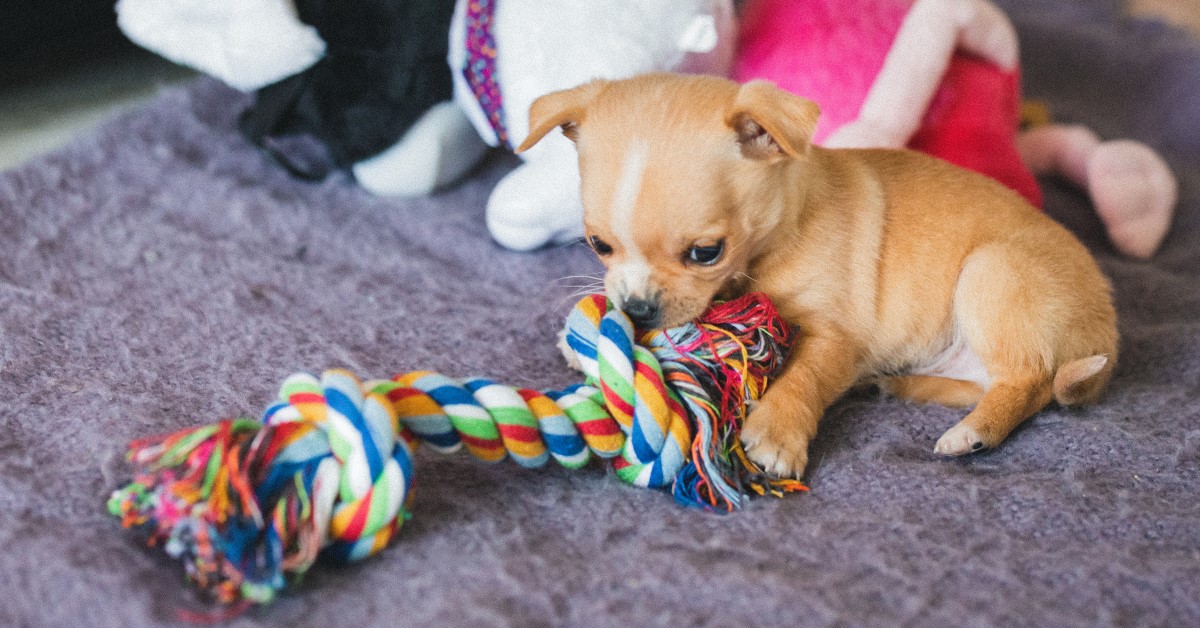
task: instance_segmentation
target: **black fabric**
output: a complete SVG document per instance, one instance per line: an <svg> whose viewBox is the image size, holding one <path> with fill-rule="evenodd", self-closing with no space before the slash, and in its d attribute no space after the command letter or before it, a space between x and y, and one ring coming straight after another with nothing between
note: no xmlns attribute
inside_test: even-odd
<svg viewBox="0 0 1200 628"><path fill-rule="evenodd" d="M130 42L117 27L114 10L115 0L0 0L0 87L46 82L56 74L79 68L99 67L115 58L145 58L151 55Z"/></svg>
<svg viewBox="0 0 1200 628"><path fill-rule="evenodd" d="M315 27L327 44L327 54L307 71L257 91L255 104L243 115L241 130L298 176L317 179L326 173L307 160L303 163L269 139L309 134L325 145L334 166L345 167L370 157L393 145L430 106L452 98L452 77L446 61L449 25L455 0L297 0L299 19Z"/></svg>

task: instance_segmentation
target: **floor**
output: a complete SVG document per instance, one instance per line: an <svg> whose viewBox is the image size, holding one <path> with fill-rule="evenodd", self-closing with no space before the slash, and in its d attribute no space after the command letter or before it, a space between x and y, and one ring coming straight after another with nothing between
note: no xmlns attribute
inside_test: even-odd
<svg viewBox="0 0 1200 628"><path fill-rule="evenodd" d="M1129 0L1130 12L1136 15L1150 17L1157 17L1181 26L1200 36L1200 1L1196 0Z"/></svg>
<svg viewBox="0 0 1200 628"><path fill-rule="evenodd" d="M0 89L0 146L0 170L4 170L66 143L76 134L121 111L132 108L154 96L161 87L186 81L195 76L192 72L147 54L127 56L117 61L96 66L71 69L58 73L49 81ZM1130 10L1135 15L1161 18L1191 30L1200 37L1200 0L1129 0Z"/></svg>
<svg viewBox="0 0 1200 628"><path fill-rule="evenodd" d="M187 81L194 77L195 73L145 53L141 55L126 55L102 64L93 64L60 70L45 82L21 84L0 89L0 166L0 170L8 169L38 155L67 143L73 136L122 111L130 109L154 97L162 87Z"/></svg>

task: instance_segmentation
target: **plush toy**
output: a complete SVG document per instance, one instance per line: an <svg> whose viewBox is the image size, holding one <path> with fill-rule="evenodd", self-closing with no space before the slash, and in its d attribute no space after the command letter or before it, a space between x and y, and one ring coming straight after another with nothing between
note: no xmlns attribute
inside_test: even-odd
<svg viewBox="0 0 1200 628"><path fill-rule="evenodd" d="M116 7L120 27L132 41L169 59L211 75L242 91L256 91L256 102L242 119L242 131L294 173L309 178L323 177L331 167L349 168L363 187L377 194L423 195L462 176L487 150L451 98L452 80L445 58L454 0L363 0L350 3L331 3L314 0L119 0ZM316 154L294 138L314 138L325 154Z"/></svg>
<svg viewBox="0 0 1200 628"><path fill-rule="evenodd" d="M1040 206L1041 196L1031 172L1061 174L1087 190L1116 248L1128 255L1147 258L1155 251L1168 230L1177 198L1177 181L1160 156L1143 144L1126 140L1103 142L1085 127L1049 125L1018 135L1019 95L1017 40L1013 27L1000 10L985 0L749 0L744 9L734 76L735 80L767 79L788 90L818 102L823 114L814 140L830 147L910 147L995 177Z"/></svg>
<svg viewBox="0 0 1200 628"><path fill-rule="evenodd" d="M726 74L736 36L731 0L592 0L564 5L548 4L541 0L459 0L450 32L450 65L455 70L455 97L489 145L511 147L519 145L528 132L528 109L534 99L548 92L570 87L595 78L622 78L644 72L672 70ZM552 136L522 155L525 162L501 180L487 201L487 223L492 236L505 247L523 250L582 237L582 226L577 155L568 139Z"/></svg>
<svg viewBox="0 0 1200 628"><path fill-rule="evenodd" d="M629 319L599 294L583 299L567 319L566 340L588 383L551 393L506 387L484 379L454 380L432 372L415 372L365 384L346 371L327 371L320 380L303 373L285 380L278 401L265 410L261 423L247 419L227 421L132 443L129 457L138 470L134 482L112 494L108 508L128 526L140 526L171 555L184 561L190 579L224 603L265 603L311 566L319 554L333 559L356 560L380 551L402 526L413 473L412 448L422 441L443 454L465 447L480 460L495 462L509 456L524 467L539 467L552 458L567 468L582 468L593 454L610 461L619 479L641 487L671 487L680 503L727 510L739 506L750 492L776 495L806 488L797 481L767 478L742 453L737 432L748 402L759 398L768 380L783 363L793 332L766 298L758 292L712 307L697 323L636 336Z"/></svg>

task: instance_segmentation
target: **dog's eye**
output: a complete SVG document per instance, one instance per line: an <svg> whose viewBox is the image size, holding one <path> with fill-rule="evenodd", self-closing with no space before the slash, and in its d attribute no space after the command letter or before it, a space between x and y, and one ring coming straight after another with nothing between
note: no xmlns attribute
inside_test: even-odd
<svg viewBox="0 0 1200 628"><path fill-rule="evenodd" d="M717 244L702 246L697 245L690 247L686 253L686 261L690 263L707 266L716 263L720 258L724 249L724 242L720 240Z"/></svg>
<svg viewBox="0 0 1200 628"><path fill-rule="evenodd" d="M603 240L596 236L592 236L587 240L597 255L604 256L610 255L613 251L612 247Z"/></svg>

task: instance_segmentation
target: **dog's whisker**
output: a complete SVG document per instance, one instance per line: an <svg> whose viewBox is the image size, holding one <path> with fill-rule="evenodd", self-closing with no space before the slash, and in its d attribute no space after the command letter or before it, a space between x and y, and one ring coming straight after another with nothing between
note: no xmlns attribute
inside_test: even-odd
<svg viewBox="0 0 1200 628"><path fill-rule="evenodd" d="M586 274L584 275L575 275L563 276L552 281L559 282L568 280L573 279L584 279L586 280L599 281L603 279L600 275L592 274Z"/></svg>
<svg viewBox="0 0 1200 628"><path fill-rule="evenodd" d="M582 297L602 291L602 287L585 287L573 291L565 296L565 298L577 298Z"/></svg>
<svg viewBox="0 0 1200 628"><path fill-rule="evenodd" d="M582 283L571 283L569 284L565 283L561 284L561 288L575 289L600 285L596 282L584 282Z"/></svg>
<svg viewBox="0 0 1200 628"><path fill-rule="evenodd" d="M571 290L570 294L575 295L603 291L604 286L601 282L596 284L584 284L567 286L563 286Z"/></svg>
<svg viewBox="0 0 1200 628"><path fill-rule="evenodd" d="M604 285L603 280L597 277L585 277L591 280L587 283L579 285L565 286L572 288L571 292L560 298L559 305L560 307L570 301L585 297L592 294L604 292Z"/></svg>
<svg viewBox="0 0 1200 628"><path fill-rule="evenodd" d="M572 275L561 277L555 280L554 283L573 290L566 298L581 296L585 294L602 291L604 284L604 280L600 275L588 274L581 275Z"/></svg>
<svg viewBox="0 0 1200 628"><path fill-rule="evenodd" d="M557 307L563 307L576 301L585 295L567 295L558 300Z"/></svg>

